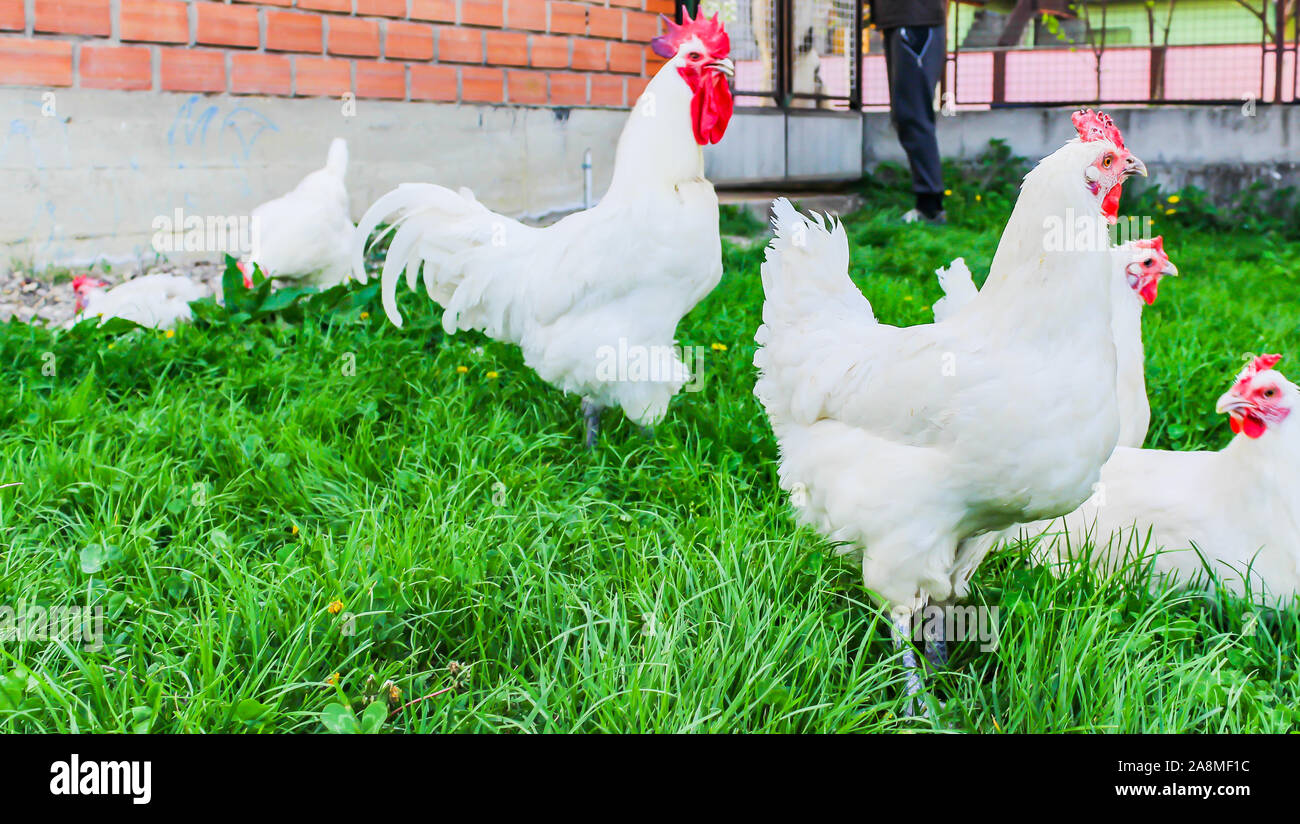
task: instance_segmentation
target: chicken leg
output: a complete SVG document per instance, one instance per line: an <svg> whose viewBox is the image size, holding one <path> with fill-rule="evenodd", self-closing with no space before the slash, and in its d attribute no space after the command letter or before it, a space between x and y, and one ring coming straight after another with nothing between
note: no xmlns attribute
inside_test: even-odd
<svg viewBox="0 0 1300 824"><path fill-rule="evenodd" d="M931 667L937 670L946 668L949 656L946 635L946 624L945 617L942 612L938 617L927 623L924 634L924 656Z"/></svg>
<svg viewBox="0 0 1300 824"><path fill-rule="evenodd" d="M591 400L584 398L581 403L581 410L585 421L586 447L590 450L595 449L598 443L600 426L600 415L604 408Z"/></svg>
<svg viewBox="0 0 1300 824"><path fill-rule="evenodd" d="M915 647L911 640L912 614L909 610L898 616L892 625L892 638L895 648L903 648L903 663L906 670L906 692L907 700L904 711L906 716L911 717L915 716L914 705L919 702L918 696L922 687ZM925 717L929 711L921 701L920 717Z"/></svg>

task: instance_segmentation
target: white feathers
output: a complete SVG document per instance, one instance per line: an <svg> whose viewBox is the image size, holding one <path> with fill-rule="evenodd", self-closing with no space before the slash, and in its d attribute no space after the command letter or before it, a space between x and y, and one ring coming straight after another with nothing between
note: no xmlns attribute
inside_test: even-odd
<svg viewBox="0 0 1300 824"><path fill-rule="evenodd" d="M345 179L348 162L347 141L337 138L332 141L325 166L309 174L289 193L260 205L253 210L254 248L248 262L258 264L267 275L278 280L293 280L328 287L343 281L348 275L353 230Z"/></svg>
<svg viewBox="0 0 1300 824"><path fill-rule="evenodd" d="M1186 585L1207 583L1206 566L1229 591L1272 605L1300 594L1300 426L1288 418L1272 424L1257 441L1240 433L1220 452L1187 452L1118 448L1103 469L1097 493L1076 511L1062 518L1027 525L1020 531L1027 539L1039 538L1034 554L1039 560L1054 561L1082 554L1081 547L1089 546L1088 560L1096 566L1110 570L1136 561L1156 574L1155 583ZM1276 374L1286 407L1294 409L1300 402L1295 385Z"/></svg>
<svg viewBox="0 0 1300 824"><path fill-rule="evenodd" d="M1121 425L1119 446L1140 447L1145 439L1150 419L1150 409L1144 377L1144 352L1141 333L1142 303L1133 290L1126 269L1136 253L1143 254L1132 242L1110 251L1110 288L1113 337L1117 355L1117 393ZM933 312L936 323L950 319L972 302L978 293L964 258L953 259L949 267L937 270L936 275L945 296L934 303Z"/></svg>
<svg viewBox="0 0 1300 824"><path fill-rule="evenodd" d="M596 206L539 229L490 211L469 192L426 183L406 183L382 196L366 211L349 247L350 270L364 281L364 255L370 235L384 222L389 243L380 276L384 313L400 327L397 288L403 272L409 289L422 277L426 295L442 306L444 330L474 329L521 347L525 362L549 383L599 406L619 406L634 422L649 425L663 418L671 399L691 376L675 342L676 325L720 280L722 268L716 194L703 175L702 155L691 130L689 88L670 61L657 74L623 128L609 190ZM628 368L644 361L667 366L647 376Z"/></svg>
<svg viewBox="0 0 1300 824"><path fill-rule="evenodd" d="M103 320L118 317L152 328L168 329L180 322L188 322L193 316L188 302L207 297L207 292L204 287L184 277L161 274L152 274L130 280L110 289L90 288L82 292L84 308L75 320L98 316Z"/></svg>
<svg viewBox="0 0 1300 824"><path fill-rule="evenodd" d="M948 267L936 270L936 276L945 296L934 303L933 312L935 322L942 322L953 315L972 300L978 294L970 271L963 257L958 257L951 262Z"/></svg>
<svg viewBox="0 0 1300 824"><path fill-rule="evenodd" d="M801 521L862 556L864 583L889 603L914 610L927 601L961 597L985 550L979 536L1024 520L1025 513L1067 513L1088 497L1100 468L1115 446L1118 430L1106 256L1044 251L1045 218L1098 210L1080 175L1093 153L1068 146L1043 161L1027 179L1001 243L995 276L1007 287L970 296L969 274L954 266L944 287L970 301L946 323L898 328L879 323L849 276L847 239L840 225L802 216L783 200L773 204L777 237L770 243L762 270L765 301L754 362L760 372L755 389L778 439L781 480Z"/></svg>

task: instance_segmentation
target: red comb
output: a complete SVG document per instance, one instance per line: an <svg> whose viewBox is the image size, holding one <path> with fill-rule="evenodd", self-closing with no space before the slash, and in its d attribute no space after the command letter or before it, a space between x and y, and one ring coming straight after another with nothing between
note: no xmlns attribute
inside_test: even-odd
<svg viewBox="0 0 1300 824"><path fill-rule="evenodd" d="M1264 354L1256 357L1242 369L1233 388L1233 392L1244 393L1247 385L1259 372L1271 369L1279 362L1282 356L1278 354Z"/></svg>
<svg viewBox="0 0 1300 824"><path fill-rule="evenodd" d="M1140 239L1134 242L1136 247L1155 250L1164 255L1163 244L1163 239L1161 235L1150 239Z"/></svg>
<svg viewBox="0 0 1300 824"><path fill-rule="evenodd" d="M80 292L83 288L87 287L92 279L87 275L76 275L72 281L72 286L75 291Z"/></svg>
<svg viewBox="0 0 1300 824"><path fill-rule="evenodd" d="M1281 354L1266 354L1255 357L1247 367L1246 369L1252 374L1271 369L1279 362L1282 356Z"/></svg>
<svg viewBox="0 0 1300 824"><path fill-rule="evenodd" d="M1099 140L1109 140L1118 148L1125 148L1122 134L1111 118L1103 112L1097 112L1087 109L1082 109L1072 114L1071 119L1078 133L1079 139L1083 142L1087 142Z"/></svg>
<svg viewBox="0 0 1300 824"><path fill-rule="evenodd" d="M665 25L665 34L655 37L650 44L655 54L669 60L675 56L682 43L694 36L700 39L714 59L726 57L730 50L729 38L718 18L717 13L710 19L697 9L696 17L692 20L688 11L683 11L683 24L677 24L666 16L660 15Z"/></svg>

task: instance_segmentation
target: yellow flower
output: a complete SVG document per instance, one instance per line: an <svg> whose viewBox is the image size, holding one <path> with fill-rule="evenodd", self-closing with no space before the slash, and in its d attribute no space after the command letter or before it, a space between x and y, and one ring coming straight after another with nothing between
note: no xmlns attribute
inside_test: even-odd
<svg viewBox="0 0 1300 824"><path fill-rule="evenodd" d="M395 684L391 684L389 688L388 695L390 702L396 703L401 699L402 693L401 689Z"/></svg>
<svg viewBox="0 0 1300 824"><path fill-rule="evenodd" d="M947 189L943 192L945 196L951 196L953 192L952 191L951 189Z"/></svg>
<svg viewBox="0 0 1300 824"><path fill-rule="evenodd" d="M175 337L175 331L172 329L167 329L165 332L165 337L169 339Z"/></svg>
<svg viewBox="0 0 1300 824"><path fill-rule="evenodd" d="M366 320L370 318L370 313L364 311L359 314L360 320Z"/></svg>
<svg viewBox="0 0 1300 824"><path fill-rule="evenodd" d="M924 305L921 307L921 311L926 311L930 309L929 305Z"/></svg>
<svg viewBox="0 0 1300 824"><path fill-rule="evenodd" d="M914 298L910 295L903 296L903 300L907 302L911 302Z"/></svg>
<svg viewBox="0 0 1300 824"><path fill-rule="evenodd" d="M980 201L982 200L982 196L980 194L976 194L975 199L976 201Z"/></svg>
<svg viewBox="0 0 1300 824"><path fill-rule="evenodd" d="M299 534L299 529L296 524L291 526L291 535L295 536Z"/></svg>
<svg viewBox="0 0 1300 824"><path fill-rule="evenodd" d="M342 601L337 599L328 604L328 610L330 614L335 615L342 611L344 605Z"/></svg>
<svg viewBox="0 0 1300 824"><path fill-rule="evenodd" d="M717 342L711 344L711 350L719 352L724 352L728 349L727 345Z"/></svg>
<svg viewBox="0 0 1300 824"><path fill-rule="evenodd" d="M328 686L335 686L339 685L340 675L337 671L328 676L325 682Z"/></svg>
<svg viewBox="0 0 1300 824"><path fill-rule="evenodd" d="M1170 208L1165 210L1165 214L1168 215L1172 215L1176 213L1176 209Z"/></svg>
<svg viewBox="0 0 1300 824"><path fill-rule="evenodd" d="M494 371L488 371L486 374L486 378L490 380L499 378L498 372Z"/></svg>
<svg viewBox="0 0 1300 824"><path fill-rule="evenodd" d="M456 367L456 372L459 374L464 374L468 372L468 367L461 365Z"/></svg>
<svg viewBox="0 0 1300 824"><path fill-rule="evenodd" d="M1168 203L1172 204L1176 204L1181 201L1179 195L1172 195L1168 197Z"/></svg>

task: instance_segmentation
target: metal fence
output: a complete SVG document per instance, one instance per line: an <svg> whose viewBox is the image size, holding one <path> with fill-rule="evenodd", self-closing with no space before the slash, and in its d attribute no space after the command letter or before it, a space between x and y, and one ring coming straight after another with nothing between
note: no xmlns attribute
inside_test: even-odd
<svg viewBox="0 0 1300 824"><path fill-rule="evenodd" d="M992 0L950 3L948 18L948 62L940 90L943 106L968 108L1074 104L1151 103L1296 103L1300 80L1299 0ZM727 22L737 66L736 89L738 105L842 109L888 106L888 86L880 33L870 26L865 0L699 0L699 7Z"/></svg>

